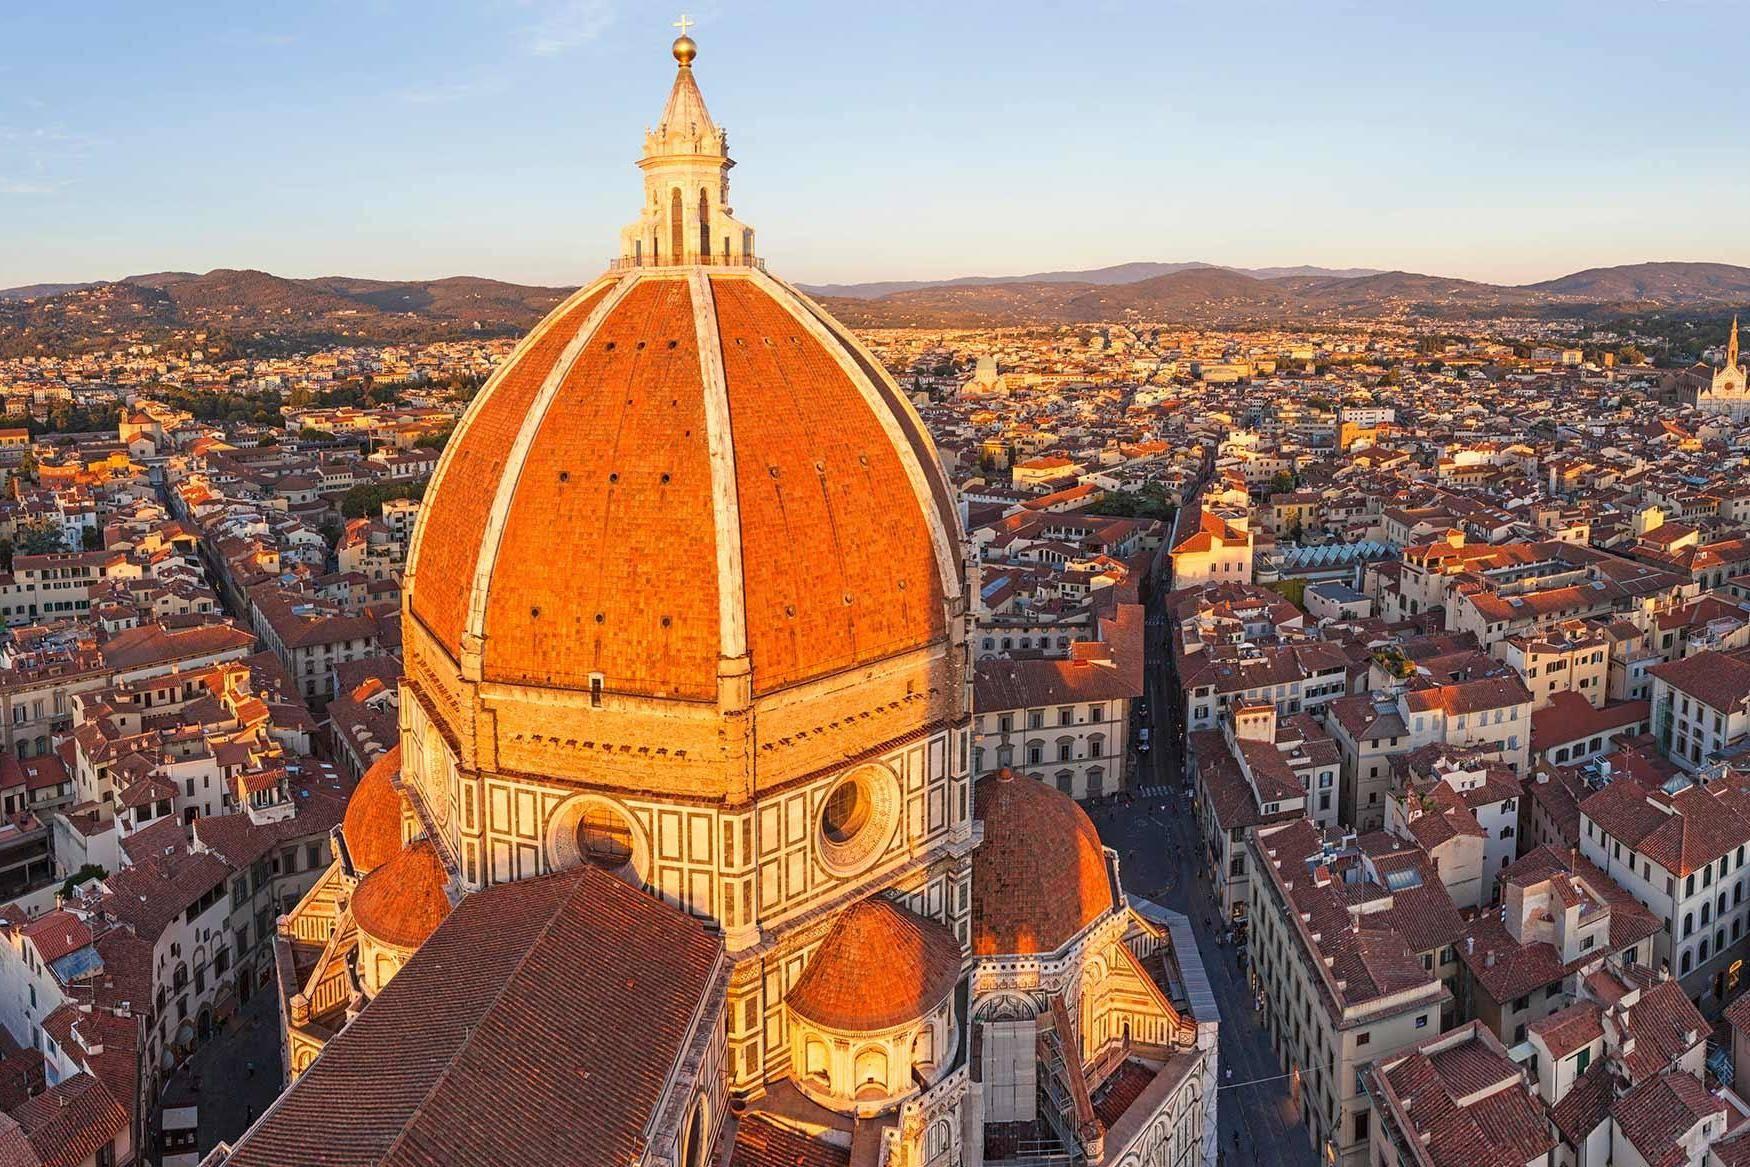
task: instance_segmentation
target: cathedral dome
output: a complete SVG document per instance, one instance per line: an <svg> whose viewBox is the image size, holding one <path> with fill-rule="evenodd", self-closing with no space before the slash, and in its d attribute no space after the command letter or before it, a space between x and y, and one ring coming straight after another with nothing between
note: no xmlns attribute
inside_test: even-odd
<svg viewBox="0 0 1750 1167"><path fill-rule="evenodd" d="M752 233L726 207L727 140L705 109L686 59L662 120L645 141L646 198L612 271L569 297L525 338L460 419L430 483L408 557L404 626L408 682L466 770L513 771L642 793L731 798L819 769L830 748L810 736L845 725L842 691L853 678L871 703L858 711L860 739L829 747L841 758L954 715L959 681L949 650L963 637L959 523L951 491L924 426L899 386L847 330L751 255ZM758 750L725 732L720 715L751 710L762 719Z"/></svg>
<svg viewBox="0 0 1750 1167"><path fill-rule="evenodd" d="M342 832L354 870L362 875L392 859L402 848L402 800L391 782L401 767L401 746L397 744L369 767L349 798L342 822Z"/></svg>
<svg viewBox="0 0 1750 1167"><path fill-rule="evenodd" d="M864 899L842 913L784 1002L792 1012L822 1028L838 1032L874 1033L912 1022L929 1014L950 996L959 978L962 948L953 932L944 925L911 912L879 894Z"/></svg>
<svg viewBox="0 0 1750 1167"><path fill-rule="evenodd" d="M1015 776L1007 770L983 778L975 785L975 817L984 822L984 839L972 856L972 950L975 955L1039 955L1055 952L1114 907L1113 889L1098 831L1083 810L1069 796L1036 779Z"/></svg>
<svg viewBox="0 0 1750 1167"><path fill-rule="evenodd" d="M351 898L350 909L360 932L377 943L407 950L419 948L449 913L451 905L446 893L447 875L432 843L425 838L407 844L360 881Z"/></svg>
<svg viewBox="0 0 1750 1167"><path fill-rule="evenodd" d="M460 423L434 479L413 560L412 616L459 662L469 637L478 637L482 681L587 690L595 677L606 693L715 701L721 659L748 656L756 695L922 647L945 635L944 562L951 562L952 511L932 447L905 404L812 303L756 270L698 273L657 267L600 281L557 309L530 337Z"/></svg>

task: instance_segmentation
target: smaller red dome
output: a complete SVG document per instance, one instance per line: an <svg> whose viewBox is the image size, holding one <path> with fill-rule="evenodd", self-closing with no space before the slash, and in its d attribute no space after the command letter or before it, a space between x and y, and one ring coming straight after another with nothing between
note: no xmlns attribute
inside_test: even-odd
<svg viewBox="0 0 1750 1167"><path fill-rule="evenodd" d="M391 783L401 766L401 749L398 743L369 767L350 797L343 817L342 832L355 870L364 874L392 859L402 848L402 799Z"/></svg>
<svg viewBox="0 0 1750 1167"><path fill-rule="evenodd" d="M449 878L432 843L425 838L410 843L360 881L351 899L351 912L361 933L380 943L407 949L419 948L447 916L452 907L445 890Z"/></svg>
<svg viewBox="0 0 1750 1167"><path fill-rule="evenodd" d="M984 838L973 854L972 905L972 950L975 955L1038 955L1056 951L1113 907L1113 890L1099 833L1082 808L1067 795L1037 779L1014 775L1007 769L981 779L975 786L975 817L984 823Z"/></svg>
<svg viewBox="0 0 1750 1167"><path fill-rule="evenodd" d="M879 895L858 902L842 913L785 1000L793 1013L822 1027L841 1032L869 1033L893 1028L926 1016L951 994L959 978L963 950L953 931L939 922L922 917Z"/></svg>

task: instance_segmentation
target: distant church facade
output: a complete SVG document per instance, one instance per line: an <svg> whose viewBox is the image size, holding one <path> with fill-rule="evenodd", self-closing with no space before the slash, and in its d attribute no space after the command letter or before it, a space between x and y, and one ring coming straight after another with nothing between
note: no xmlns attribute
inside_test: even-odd
<svg viewBox="0 0 1750 1167"><path fill-rule="evenodd" d="M1709 414L1726 416L1738 421L1750 419L1750 386L1745 367L1740 364L1740 354L1738 321L1734 318L1728 340L1724 363L1716 369L1702 364L1691 370L1684 383L1684 396L1698 411Z"/></svg>

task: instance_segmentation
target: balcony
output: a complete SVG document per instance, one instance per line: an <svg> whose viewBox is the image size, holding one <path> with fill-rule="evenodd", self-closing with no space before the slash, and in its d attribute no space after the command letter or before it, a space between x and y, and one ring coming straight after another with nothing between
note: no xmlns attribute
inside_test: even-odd
<svg viewBox="0 0 1750 1167"><path fill-rule="evenodd" d="M752 268L763 272L766 268L763 259L750 255L694 255L678 257L623 256L609 262L608 268L609 272L623 272L639 268L668 268L694 266Z"/></svg>

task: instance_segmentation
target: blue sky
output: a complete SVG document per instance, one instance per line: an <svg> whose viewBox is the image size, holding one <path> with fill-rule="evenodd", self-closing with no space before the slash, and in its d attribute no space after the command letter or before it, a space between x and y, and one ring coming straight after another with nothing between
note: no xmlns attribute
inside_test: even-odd
<svg viewBox="0 0 1750 1167"><path fill-rule="evenodd" d="M707 0L695 8L699 82L737 157L731 201L777 269L802 282L1010 273L1150 259L1398 268L1513 282L1648 258L1750 263L1750 6L1739 0L1168 2L905 0L840 4ZM637 149L672 80L670 5L610 0L165 0L85 0L81 3L0 3L0 286L225 266L405 279L465 273L552 284L580 282L602 267L638 201Z"/></svg>

